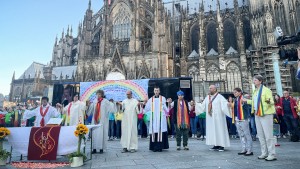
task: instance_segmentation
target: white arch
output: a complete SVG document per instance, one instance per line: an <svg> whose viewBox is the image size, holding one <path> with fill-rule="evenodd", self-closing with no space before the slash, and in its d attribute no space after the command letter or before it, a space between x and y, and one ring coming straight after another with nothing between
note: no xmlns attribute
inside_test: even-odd
<svg viewBox="0 0 300 169"><path fill-rule="evenodd" d="M126 79L124 75L122 73L118 72L110 72L108 75L107 73L106 80L125 80Z"/></svg>

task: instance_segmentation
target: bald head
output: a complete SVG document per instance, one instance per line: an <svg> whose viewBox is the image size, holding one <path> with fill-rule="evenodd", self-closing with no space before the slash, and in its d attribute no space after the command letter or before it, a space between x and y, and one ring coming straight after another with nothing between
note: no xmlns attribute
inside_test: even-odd
<svg viewBox="0 0 300 169"><path fill-rule="evenodd" d="M217 87L215 85L211 85L209 88L209 91L211 95L214 95L217 91Z"/></svg>
<svg viewBox="0 0 300 169"><path fill-rule="evenodd" d="M132 97L132 91L128 90L126 93L128 99L131 99Z"/></svg>

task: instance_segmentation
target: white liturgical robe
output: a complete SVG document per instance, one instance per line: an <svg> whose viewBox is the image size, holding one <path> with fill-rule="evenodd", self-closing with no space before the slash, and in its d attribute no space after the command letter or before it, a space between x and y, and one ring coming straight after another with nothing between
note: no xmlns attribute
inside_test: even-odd
<svg viewBox="0 0 300 169"><path fill-rule="evenodd" d="M158 133L159 133L159 129L161 126L161 132L166 132L167 130L167 120L166 116L168 115L168 111L169 111L166 105L166 101L165 97L162 96L158 97L156 99L153 95L148 101L145 107L144 112L151 112L150 115L149 134ZM161 124L160 121L160 112L162 113L161 120ZM161 101L160 98L160 97L161 97ZM153 114L152 112L153 110Z"/></svg>
<svg viewBox="0 0 300 169"><path fill-rule="evenodd" d="M208 110L208 106L210 101L209 96L206 97L202 104L200 103L196 103L195 109L196 115L206 112L206 144L209 145L226 147L230 147L230 142L229 137L226 120L226 116L232 117L228 106L228 101L221 95L219 93L213 101L214 96L210 96L212 101L212 110L211 108L212 115L209 115Z"/></svg>
<svg viewBox="0 0 300 169"><path fill-rule="evenodd" d="M94 125L101 124L104 126L101 128L97 128L93 130L93 146L92 144L93 149L95 149L106 150L107 146L108 137L109 121L109 112L115 112L114 108L114 104L110 102L106 99L103 99L101 103L100 110L100 122L98 123L95 122L94 118L96 109L97 101L96 99L93 103L91 103L88 114L93 114L92 123L90 124Z"/></svg>
<svg viewBox="0 0 300 169"><path fill-rule="evenodd" d="M131 149L137 150L138 148L138 144L137 125L137 114L139 113L138 106L138 102L137 100L132 98L133 99L126 99L122 102L123 116L121 126L122 134L121 138L121 142L122 148L126 148L129 150L133 150Z"/></svg>
<svg viewBox="0 0 300 169"><path fill-rule="evenodd" d="M57 110L57 109L53 107L48 104L45 106L40 106L33 110L25 110L23 117L23 119L28 119L34 116L36 117L34 124L35 127L40 127L41 119L42 121L42 116L40 111L40 107L42 107L42 112L43 114L46 110L48 106L49 108L46 114L45 113L44 122L45 122L44 124L46 125L48 121L52 118L59 118L61 114Z"/></svg>
<svg viewBox="0 0 300 169"><path fill-rule="evenodd" d="M66 114L65 126L70 125L68 126L78 125L79 123L84 124L84 119L86 106L85 106L84 102L82 102L78 100L79 101L69 103L68 105L64 107L63 112L64 113Z"/></svg>

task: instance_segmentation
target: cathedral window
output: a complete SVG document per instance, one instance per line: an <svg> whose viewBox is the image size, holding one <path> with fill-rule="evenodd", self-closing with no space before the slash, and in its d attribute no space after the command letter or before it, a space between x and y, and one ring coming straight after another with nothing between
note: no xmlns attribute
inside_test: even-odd
<svg viewBox="0 0 300 169"><path fill-rule="evenodd" d="M249 49L250 45L251 47L252 41L251 43L252 36L251 29L250 20L246 18L244 18L243 21L243 27L244 41L244 45L245 49Z"/></svg>
<svg viewBox="0 0 300 169"><path fill-rule="evenodd" d="M281 27L283 32L285 33L283 34L289 34L289 32L287 32L286 24L285 13L284 6L282 2L276 2L274 6L274 9L276 24Z"/></svg>
<svg viewBox="0 0 300 169"><path fill-rule="evenodd" d="M195 50L198 54L199 52L199 35L200 31L199 24L197 23L192 26L190 35L191 37L190 36L191 42L191 51Z"/></svg>
<svg viewBox="0 0 300 169"><path fill-rule="evenodd" d="M143 52L148 52L152 51L152 34L151 30L147 27L145 26L143 30L141 30L141 48Z"/></svg>
<svg viewBox="0 0 300 169"><path fill-rule="evenodd" d="M26 89L26 98L32 97L31 96L31 91L32 93L31 88L29 85Z"/></svg>
<svg viewBox="0 0 300 169"><path fill-rule="evenodd" d="M130 40L131 27L131 23L129 17L125 15L121 15L117 17L113 23L113 40L128 41L129 38Z"/></svg>
<svg viewBox="0 0 300 169"><path fill-rule="evenodd" d="M131 21L131 11L130 9L125 3L121 2L122 3L118 3L117 8L115 7L112 13L114 13L112 24L112 33L111 40L113 41L112 45L112 49L111 52L115 50L115 48L118 48L120 53L128 53L129 51L129 44L131 33L131 26L132 28Z"/></svg>
<svg viewBox="0 0 300 169"><path fill-rule="evenodd" d="M215 49L213 50L218 51L218 41L217 30L217 26L215 22L212 22L208 23L208 24L206 28L206 32L207 46L207 51L208 53L211 49Z"/></svg>
<svg viewBox="0 0 300 169"><path fill-rule="evenodd" d="M233 22L231 20L227 19L224 23L223 25L224 31L223 30L224 44L224 48L226 52L230 47L231 47L235 49L236 51L237 49L237 42L235 26Z"/></svg>
<svg viewBox="0 0 300 169"><path fill-rule="evenodd" d="M207 75L206 73L207 79L207 81L219 81L220 79L220 72L218 67L214 64L212 64L207 70Z"/></svg>
<svg viewBox="0 0 300 169"><path fill-rule="evenodd" d="M98 33L100 32L96 33L92 41L91 48L92 46L92 55L94 56L98 56L99 54L99 45L100 37L100 33Z"/></svg>
<svg viewBox="0 0 300 169"><path fill-rule="evenodd" d="M238 87L242 87L241 79L241 75L240 70L236 63L232 62L230 63L229 63L226 70L227 82L227 91L233 91L234 88Z"/></svg>
<svg viewBox="0 0 300 169"><path fill-rule="evenodd" d="M20 97L21 93L21 89L22 88L18 87L14 90L14 98L11 98L15 101L16 101L20 100L21 95Z"/></svg>
<svg viewBox="0 0 300 169"><path fill-rule="evenodd" d="M191 66L189 70L189 76L193 78L193 81L200 81L200 76L199 69L195 66Z"/></svg>

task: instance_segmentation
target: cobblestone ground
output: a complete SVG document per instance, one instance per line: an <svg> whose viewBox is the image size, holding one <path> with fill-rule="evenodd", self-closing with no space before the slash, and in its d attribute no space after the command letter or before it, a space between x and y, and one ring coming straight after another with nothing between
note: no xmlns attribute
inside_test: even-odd
<svg viewBox="0 0 300 169"><path fill-rule="evenodd" d="M260 153L259 141L254 141L254 156L247 157L238 155L237 154L240 150L240 143L238 139L231 139L231 147L226 149L227 150L223 152L209 151L210 147L205 145L205 141L193 139L189 139L189 151L183 151L185 150L177 151L176 148L176 143L175 139L169 139L170 149L162 152L153 152L148 150L149 140L145 138L139 139L139 150L134 153L121 153L121 146L119 141L108 141L108 150L102 154L94 154L92 160L88 161L80 168L85 169L95 168L120 169L150 169L199 168L203 168L208 169L212 168L217 169L222 168L227 169L283 169L281 168L290 169L300 169L300 142L289 142L288 139L279 139L278 142L281 146L276 147L276 151L278 160L270 162L263 160L258 160L257 157ZM13 156L12 161L20 161L20 154L13 151ZM67 161L66 157L58 157L58 161ZM13 168L12 166L8 165L4 168ZM5 147L9 148L6 142ZM26 157L22 159L26 160ZM63 168L69 168L68 166Z"/></svg>

